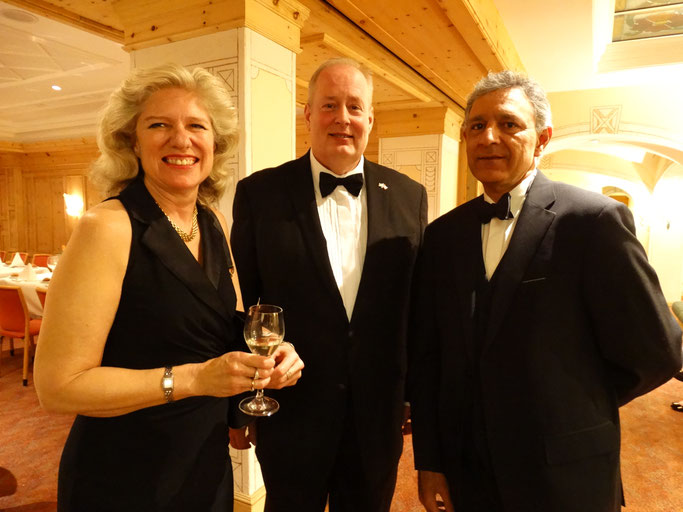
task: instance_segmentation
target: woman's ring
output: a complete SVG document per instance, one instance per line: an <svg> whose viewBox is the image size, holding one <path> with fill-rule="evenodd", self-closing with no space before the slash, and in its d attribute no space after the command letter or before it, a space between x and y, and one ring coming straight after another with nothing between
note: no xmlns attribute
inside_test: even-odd
<svg viewBox="0 0 683 512"><path fill-rule="evenodd" d="M285 377L286 375L286 379L288 382L291 378L290 372L288 369L286 373Z"/></svg>
<svg viewBox="0 0 683 512"><path fill-rule="evenodd" d="M259 376L258 369L255 369L255 373L253 379L254 380L258 380L259 378Z"/></svg>
<svg viewBox="0 0 683 512"><path fill-rule="evenodd" d="M254 387L255 383L255 379L252 379L251 384L251 390L249 391L253 392L255 389Z"/></svg>

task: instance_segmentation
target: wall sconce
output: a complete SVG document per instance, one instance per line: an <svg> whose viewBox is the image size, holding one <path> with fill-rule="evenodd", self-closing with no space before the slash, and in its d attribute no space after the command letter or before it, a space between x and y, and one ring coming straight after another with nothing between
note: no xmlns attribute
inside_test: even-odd
<svg viewBox="0 0 683 512"><path fill-rule="evenodd" d="M63 195L65 203L67 215L74 217L78 217L82 216L84 207L83 197L73 194L68 194L64 193Z"/></svg>

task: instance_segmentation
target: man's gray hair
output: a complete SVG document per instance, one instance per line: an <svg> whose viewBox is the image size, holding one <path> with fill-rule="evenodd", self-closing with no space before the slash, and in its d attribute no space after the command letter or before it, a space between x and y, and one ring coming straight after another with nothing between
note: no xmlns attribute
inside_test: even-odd
<svg viewBox="0 0 683 512"><path fill-rule="evenodd" d="M486 94L502 89L519 88L525 93L534 111L536 132L539 133L548 127L552 126L551 110L550 105L545 92L540 84L523 73L507 70L495 73L491 72L485 77L480 80L475 86L467 101L465 112L465 123L467 123L472 106L475 101Z"/></svg>
<svg viewBox="0 0 683 512"><path fill-rule="evenodd" d="M372 103L373 87L373 83L372 72L366 67L357 61L350 58L340 57L342 58L332 58L322 63L313 74L309 82L308 89L308 104L311 105L318 78L321 72L326 68L337 65L342 65L352 67L360 71L364 76L368 86L370 94L370 103Z"/></svg>

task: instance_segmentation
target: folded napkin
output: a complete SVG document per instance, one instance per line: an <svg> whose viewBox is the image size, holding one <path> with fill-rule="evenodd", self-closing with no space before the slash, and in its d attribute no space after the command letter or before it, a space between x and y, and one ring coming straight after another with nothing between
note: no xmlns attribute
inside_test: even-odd
<svg viewBox="0 0 683 512"><path fill-rule="evenodd" d="M19 254L20 253L15 253L15 254L10 264L10 267L15 267L24 266L24 263Z"/></svg>
<svg viewBox="0 0 683 512"><path fill-rule="evenodd" d="M20 280L32 281L37 280L36 273L31 264L29 262L19 274L18 276Z"/></svg>

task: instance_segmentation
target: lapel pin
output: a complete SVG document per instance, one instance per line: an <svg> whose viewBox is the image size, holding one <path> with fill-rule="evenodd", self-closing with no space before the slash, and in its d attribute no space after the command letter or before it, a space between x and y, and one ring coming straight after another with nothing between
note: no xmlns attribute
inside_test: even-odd
<svg viewBox="0 0 683 512"><path fill-rule="evenodd" d="M381 182L378 185L380 189L387 190L388 188L388 187L385 183Z"/></svg>

